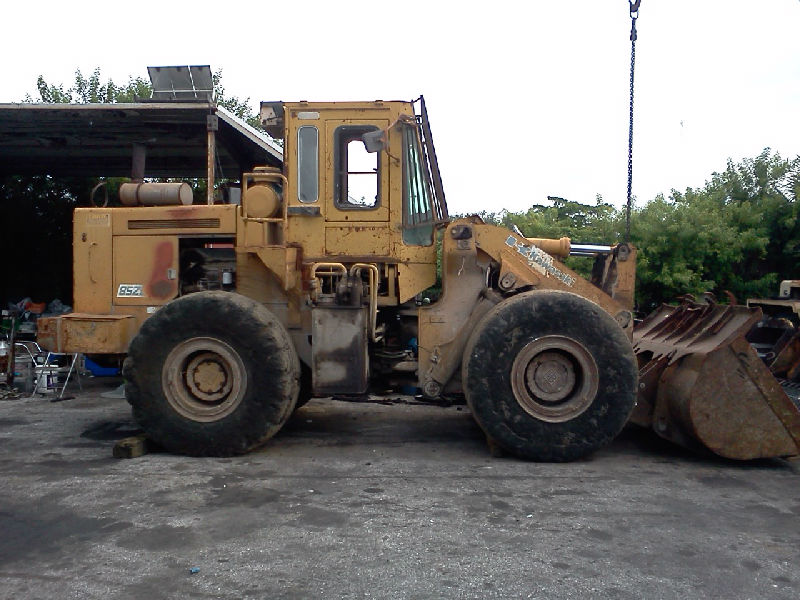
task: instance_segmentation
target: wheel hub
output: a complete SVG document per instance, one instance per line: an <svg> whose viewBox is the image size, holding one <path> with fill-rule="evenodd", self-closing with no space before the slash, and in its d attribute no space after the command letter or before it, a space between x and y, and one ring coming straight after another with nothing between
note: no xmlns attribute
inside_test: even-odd
<svg viewBox="0 0 800 600"><path fill-rule="evenodd" d="M544 336L530 342L521 349L512 366L511 381L515 399L526 412L541 420L549 422L563 422L577 417L590 406L597 392L598 384L598 369L593 357L581 343L572 338L561 336Z"/></svg>
<svg viewBox="0 0 800 600"><path fill-rule="evenodd" d="M216 354L207 352L199 355L192 359L187 366L186 377L188 387L199 399L209 401L216 401L222 398L230 391L232 384L229 365Z"/></svg>
<svg viewBox="0 0 800 600"><path fill-rule="evenodd" d="M219 339L207 337L196 337L177 344L166 358L162 372L162 387L167 400L174 410L184 417L198 422L210 422L222 419L232 413L241 403L247 384L247 374L240 356L231 346Z"/></svg>
<svg viewBox="0 0 800 600"><path fill-rule="evenodd" d="M546 401L555 402L562 400L568 395L575 385L576 377L572 363L564 356L556 352L543 352L531 361L526 368L526 381L529 388L535 392L536 396Z"/></svg>

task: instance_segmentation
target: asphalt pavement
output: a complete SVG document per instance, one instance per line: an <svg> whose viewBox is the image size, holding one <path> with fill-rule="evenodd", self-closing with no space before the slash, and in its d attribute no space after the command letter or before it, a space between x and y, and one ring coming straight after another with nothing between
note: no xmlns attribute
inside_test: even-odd
<svg viewBox="0 0 800 600"><path fill-rule="evenodd" d="M489 454L485 440L464 406L419 406L408 397L390 396L368 403L312 399L262 451L235 458L191 458L155 452L130 460L112 458L113 443L138 431L125 401L99 397L116 383L96 377L74 398L55 403L46 398L0 400L0 598L150 598L769 598L800 598L800 462L766 460L743 464L689 454L641 431L625 431L612 445L585 460L566 464L538 464Z"/></svg>

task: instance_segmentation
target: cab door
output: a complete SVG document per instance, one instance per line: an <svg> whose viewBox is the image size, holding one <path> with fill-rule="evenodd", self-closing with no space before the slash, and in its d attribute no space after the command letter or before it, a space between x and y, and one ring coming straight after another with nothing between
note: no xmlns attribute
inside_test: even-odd
<svg viewBox="0 0 800 600"><path fill-rule="evenodd" d="M389 221L388 185L388 166L386 152L368 153L361 138L364 133L388 128L388 120L328 120L326 124L327 145L326 158L326 220L330 222L353 221Z"/></svg>
<svg viewBox="0 0 800 600"><path fill-rule="evenodd" d="M348 120L326 120L326 172L325 190L326 250L328 254L359 256L388 256L390 249L389 212L389 166L387 152L368 153L361 138L364 133L388 128L388 120Z"/></svg>

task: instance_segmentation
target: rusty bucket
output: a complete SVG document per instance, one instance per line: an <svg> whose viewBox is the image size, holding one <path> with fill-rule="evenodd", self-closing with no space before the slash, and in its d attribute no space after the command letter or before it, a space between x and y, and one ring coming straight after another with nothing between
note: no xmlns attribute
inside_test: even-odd
<svg viewBox="0 0 800 600"><path fill-rule="evenodd" d="M786 457L800 454L800 412L745 337L762 316L760 308L687 301L678 306L663 305L635 327L633 337L634 347L639 364L639 395L630 422L653 429L659 436L695 451L706 449L722 457L742 460L770 457Z"/></svg>

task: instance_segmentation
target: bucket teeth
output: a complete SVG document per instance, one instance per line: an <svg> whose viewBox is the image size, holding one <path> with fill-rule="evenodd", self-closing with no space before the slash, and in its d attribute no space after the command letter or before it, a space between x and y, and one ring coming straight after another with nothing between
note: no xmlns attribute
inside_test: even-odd
<svg viewBox="0 0 800 600"><path fill-rule="evenodd" d="M761 318L761 309L732 305L719 305L711 301L703 303L686 300L678 307L663 305L635 327L633 337L634 347L639 363L639 399L630 421L651 428L660 436L693 450L706 449L725 458L742 459L800 455L800 412L745 337Z"/></svg>

